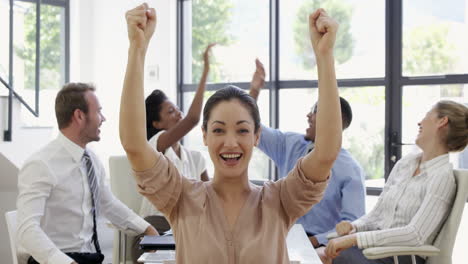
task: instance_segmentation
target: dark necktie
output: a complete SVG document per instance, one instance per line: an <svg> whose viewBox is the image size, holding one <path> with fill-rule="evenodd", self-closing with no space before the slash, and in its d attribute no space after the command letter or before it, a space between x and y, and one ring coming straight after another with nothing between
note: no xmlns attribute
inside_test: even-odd
<svg viewBox="0 0 468 264"><path fill-rule="evenodd" d="M95 174L94 165L93 167L92 161L89 155L85 149L82 160L85 163L88 181L91 194L92 208L91 210L93 215L93 231L92 242L94 243L97 253L102 253L99 245L97 232L96 225L96 218L98 210L99 199L99 195L98 180Z"/></svg>

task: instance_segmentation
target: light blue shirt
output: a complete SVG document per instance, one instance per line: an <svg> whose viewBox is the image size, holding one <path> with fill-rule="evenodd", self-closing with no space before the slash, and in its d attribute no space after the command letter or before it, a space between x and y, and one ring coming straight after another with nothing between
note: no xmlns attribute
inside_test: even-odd
<svg viewBox="0 0 468 264"><path fill-rule="evenodd" d="M334 231L336 224L343 220L353 221L365 214L365 196L364 173L360 166L347 150L341 149L332 169L332 175L329 184L321 201L317 204L305 215L296 222L302 224L306 232L315 236L320 244L326 245L328 241L326 237L327 234ZM269 128L262 125L262 132L258 148L273 160L279 171L279 178L286 177L291 169L293 169L299 158L305 156L308 148L313 143L305 139L303 134L290 132L284 133L276 129Z"/></svg>

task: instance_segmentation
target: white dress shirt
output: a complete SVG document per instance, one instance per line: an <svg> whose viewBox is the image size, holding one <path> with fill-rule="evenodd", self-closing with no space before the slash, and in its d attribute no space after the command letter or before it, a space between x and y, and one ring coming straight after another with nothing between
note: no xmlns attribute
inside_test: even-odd
<svg viewBox="0 0 468 264"><path fill-rule="evenodd" d="M40 263L70 263L74 261L63 252L95 252L94 244L91 243L93 232L93 221L91 197L85 166L82 160L84 149L74 143L59 132L59 136L27 160L19 173L18 180L19 194L17 200L17 236L18 246ZM88 149L87 151L91 157L98 181L100 196L98 207L100 213L120 229L132 233L139 234L145 231L149 224L114 197L104 180L105 176L105 171L102 164L97 158L93 152Z"/></svg>
<svg viewBox="0 0 468 264"><path fill-rule="evenodd" d="M172 162L172 164L176 167L180 174L189 179L201 180L201 174L206 171L206 167L205 160L202 155L199 151L190 150L181 145L180 146L181 157L178 156L171 146L164 151L164 155ZM144 197L143 197L140 209L140 216L145 217L152 215L164 215L156 209L155 206ZM149 144L157 151L157 143L160 135L166 131L160 131L149 140Z"/></svg>
<svg viewBox="0 0 468 264"><path fill-rule="evenodd" d="M397 163L393 169L374 209L368 214L353 222L357 232L358 248L364 248L380 246L418 246L423 244L432 243L438 230L439 230L451 207L456 189L456 185L453 173L453 168L449 160L448 154L442 155L420 164L420 174L413 176L413 175L421 159L422 153L407 155Z"/></svg>

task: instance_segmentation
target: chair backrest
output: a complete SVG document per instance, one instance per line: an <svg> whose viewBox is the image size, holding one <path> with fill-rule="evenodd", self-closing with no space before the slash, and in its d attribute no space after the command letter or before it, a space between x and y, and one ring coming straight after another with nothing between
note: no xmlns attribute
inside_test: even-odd
<svg viewBox="0 0 468 264"><path fill-rule="evenodd" d="M430 257L427 259L426 264L438 264L442 263L447 264L452 264L452 254L457 233L461 220L464 208L467 200L468 194L468 170L454 170L454 174L456 182L457 189L452 208L435 241L433 245L441 250L439 256Z"/></svg>
<svg viewBox="0 0 468 264"><path fill-rule="evenodd" d="M120 155L118 156L111 156L109 159L109 165L110 177L111 189L114 195L127 206L131 209L136 213L139 214L141 204L142 200L142 195L139 194L136 187L136 183L133 175L133 171L127 158L125 155Z"/></svg>
<svg viewBox="0 0 468 264"><path fill-rule="evenodd" d="M16 224L17 212L16 210L14 211L10 211L5 213L6 222L8 231L10 244L13 263L14 264L18 264L18 260L16 244ZM2 262L4 261L6 260L2 260Z"/></svg>

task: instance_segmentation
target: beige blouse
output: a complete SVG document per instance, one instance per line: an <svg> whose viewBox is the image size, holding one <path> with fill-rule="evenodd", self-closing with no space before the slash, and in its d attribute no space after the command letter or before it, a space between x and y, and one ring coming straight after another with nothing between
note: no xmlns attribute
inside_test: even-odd
<svg viewBox="0 0 468 264"><path fill-rule="evenodd" d="M166 217L169 221L173 230L176 243L176 260L177 264L190 263L224 263L228 264L241 263L289 263L286 245L286 237L290 228L300 216L304 215L315 204L319 202L323 195L328 182L315 183L306 178L300 168L300 159L294 169L284 178L275 182L268 182L262 187L251 184L251 191L242 209L232 230L230 230L221 201L214 190L210 182L191 180L181 176L178 171L166 157L158 153L159 159L152 168L142 172L135 172L139 192L155 205Z"/></svg>

